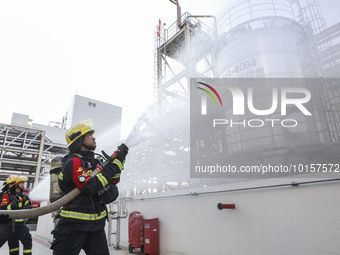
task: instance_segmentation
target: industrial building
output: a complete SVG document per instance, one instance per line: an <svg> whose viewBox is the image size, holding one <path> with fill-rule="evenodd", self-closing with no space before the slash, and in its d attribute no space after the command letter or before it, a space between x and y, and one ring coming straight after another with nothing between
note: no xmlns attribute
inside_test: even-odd
<svg viewBox="0 0 340 255"><path fill-rule="evenodd" d="M101 134L106 133L115 128L115 132L110 134L107 138L112 140L110 141L119 141L121 134L121 129L120 131L122 116L122 108L111 104L106 103L96 100L84 97L79 95L75 95L72 100L65 117L67 126L71 126L82 121L87 119L91 119L95 124L96 129L96 133Z"/></svg>
<svg viewBox="0 0 340 255"><path fill-rule="evenodd" d="M139 136L146 138L133 159L139 167L143 162L149 166L149 160L154 161L155 154L162 164L161 168L156 164L146 167L148 179L143 180L137 177L139 172L132 170L127 177L128 181L127 194L132 195L154 193L185 188L215 185L230 181L221 179L201 180L190 178L188 171L190 155L189 134L190 124L189 110L190 78L206 79L213 78L336 78L340 74L339 35L340 23L326 27L324 18L321 13L318 1L293 1L281 0L273 1L247 0L245 1L233 1L229 8L218 20L213 15L195 15L187 13L180 14L173 24L155 32L155 87L157 87L158 100L139 121ZM339 141L339 105L340 84L334 79L332 84L322 84L320 97L323 102L314 114L316 129L314 128L294 140L299 140L309 132L316 136L312 140L323 141L317 144L333 144ZM280 150L289 143L284 131L274 128L265 131L261 130L250 136L247 129L243 133L227 130L219 143L226 143L224 150L241 155L246 151L257 156L260 151L258 146L262 143L270 144L264 148L262 157L272 157L268 151ZM256 149L247 148L247 144L253 143L256 137ZM310 137L305 141L305 146L311 147ZM291 145L283 150L296 150ZM205 137L207 142L214 135ZM138 168L132 164L131 169ZM212 155L218 152L211 150Z"/></svg>
<svg viewBox="0 0 340 255"><path fill-rule="evenodd" d="M160 254L324 254L337 254L336 226L340 224L336 213L340 208L335 195L340 191L338 175L318 177L312 174L263 179L233 178L191 178L190 173L190 149L208 150L206 156L213 162L220 155L234 159L251 160L256 163L275 162L279 164L288 158L303 162L319 158L325 161L337 162L339 151L340 84L338 79L340 71L340 22L327 27L320 9L320 2L315 0L297 1L277 0L273 1L259 0L233 1L220 18L209 15L181 14L178 5L177 20L165 28L159 25L155 32L155 85L158 95L157 101L137 124L141 143L132 148L126 166L120 187L128 211L140 211L145 218L159 218ZM290 79L331 78L316 88L318 92L313 92L320 100L313 113L314 119L302 133L276 128L260 129L252 132L248 129L232 130L227 128L221 133L208 133L197 139L194 147L190 141L191 129L206 123L196 123L190 127L189 99L192 77L204 81L213 78L286 78ZM127 235L128 222L123 220L120 226L120 241L124 247L128 245ZM312 236L320 230L327 234L321 238ZM218 211L222 208L233 209Z"/></svg>
<svg viewBox="0 0 340 255"><path fill-rule="evenodd" d="M336 176L316 176L312 174L263 179L194 178L190 177L190 151L194 149L190 145L190 79L231 78L261 79L266 78L329 78L318 88L320 100L313 110L313 119L303 131L295 133L278 128L270 128L252 133L246 129L234 131L227 128L220 134L207 134L200 139L195 140L198 149L205 150L210 141L215 140L206 156L214 157L223 151L227 156L280 162L287 157L306 160L324 156L337 160L340 138L340 84L338 79L340 72L340 20L328 28L320 11L320 2L316 0L241 0L232 2L222 16L182 13L178 1L170 1L177 5L177 19L169 26L158 25L155 31L155 86L158 97L156 102L140 118L130 135L133 141L119 185L120 195L119 202L109 206L109 211L115 210L116 216L107 226L108 242L118 249L129 246L127 212L140 211L146 219L159 218L159 254L212 254L217 255L238 254L338 254L338 241L340 221L337 213L340 209L338 198L340 179ZM99 102L79 97L73 101L82 105L82 110L69 110L67 121L75 119L87 107L97 108ZM49 240L52 225L50 216L42 216L37 232ZM118 109L112 109L116 116L121 116Z"/></svg>

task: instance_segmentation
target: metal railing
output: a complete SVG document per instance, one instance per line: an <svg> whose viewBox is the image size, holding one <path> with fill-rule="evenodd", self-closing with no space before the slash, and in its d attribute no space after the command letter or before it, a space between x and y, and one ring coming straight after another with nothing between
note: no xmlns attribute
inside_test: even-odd
<svg viewBox="0 0 340 255"><path fill-rule="evenodd" d="M211 17L209 16L199 16L191 15L190 13L186 12L181 16L179 23L177 20L167 28L163 30L163 35L160 36L159 45L157 46L159 46L166 42L170 39L177 33L186 25L190 26L192 29L212 35L216 32L216 27L212 27L202 22L199 18L206 17Z"/></svg>

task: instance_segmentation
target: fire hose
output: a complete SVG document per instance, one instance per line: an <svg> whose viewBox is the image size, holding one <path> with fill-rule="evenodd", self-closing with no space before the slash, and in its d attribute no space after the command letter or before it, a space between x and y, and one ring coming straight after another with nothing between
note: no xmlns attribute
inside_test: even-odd
<svg viewBox="0 0 340 255"><path fill-rule="evenodd" d="M0 210L0 215L7 215L12 219L18 219L33 218L46 214L50 213L57 210L63 206L71 201L79 195L81 194L81 190L79 190L76 186L74 189L56 201L45 206L37 208L32 209L12 210ZM102 151L106 159L102 166L105 167L117 157L117 153L115 152L110 156L109 156L105 153ZM95 169L95 170L91 172L90 176L91 178L100 173L102 171L98 168ZM118 151L119 151L121 146L123 145L127 148L125 144L123 144L118 147Z"/></svg>

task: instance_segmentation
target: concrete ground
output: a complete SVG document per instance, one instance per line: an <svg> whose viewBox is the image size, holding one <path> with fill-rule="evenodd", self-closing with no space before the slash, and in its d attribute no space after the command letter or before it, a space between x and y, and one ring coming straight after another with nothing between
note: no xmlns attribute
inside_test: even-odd
<svg viewBox="0 0 340 255"><path fill-rule="evenodd" d="M52 250L49 249L50 245L50 244L47 239L44 238L40 236L36 235L35 231L31 231L33 242L32 254L35 255L52 255ZM123 248L119 250L115 250L113 246L109 246L110 254L115 255L128 255L129 253L127 248L121 247ZM7 243L0 248L0 254L3 255L9 254L9 251ZM20 254L24 253L23 252L23 249L21 243L20 245ZM85 255L85 251L81 251L80 255ZM134 254L144 254L142 253L134 252Z"/></svg>

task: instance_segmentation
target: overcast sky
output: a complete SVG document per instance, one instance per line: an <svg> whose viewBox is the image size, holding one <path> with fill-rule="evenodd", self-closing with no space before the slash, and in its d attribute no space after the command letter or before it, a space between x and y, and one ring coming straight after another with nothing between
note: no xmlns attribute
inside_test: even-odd
<svg viewBox="0 0 340 255"><path fill-rule="evenodd" d="M50 121L58 121L66 111L69 103L74 94L92 98L123 107L123 127L130 128L125 123L133 121L153 99L154 77L154 30L159 18L169 26L176 18L176 6L167 0L152 0L144 1L136 0L124 1L102 0L98 1L78 0L61 0L57 1L41 0L30 0L0 1L0 84L1 88L0 111L0 122L9 124L13 112L29 115L35 123L46 124ZM186 11L192 14L203 14L220 15L228 0L181 0L182 13ZM322 10L329 25L336 22L340 8L338 0L322 0Z"/></svg>

